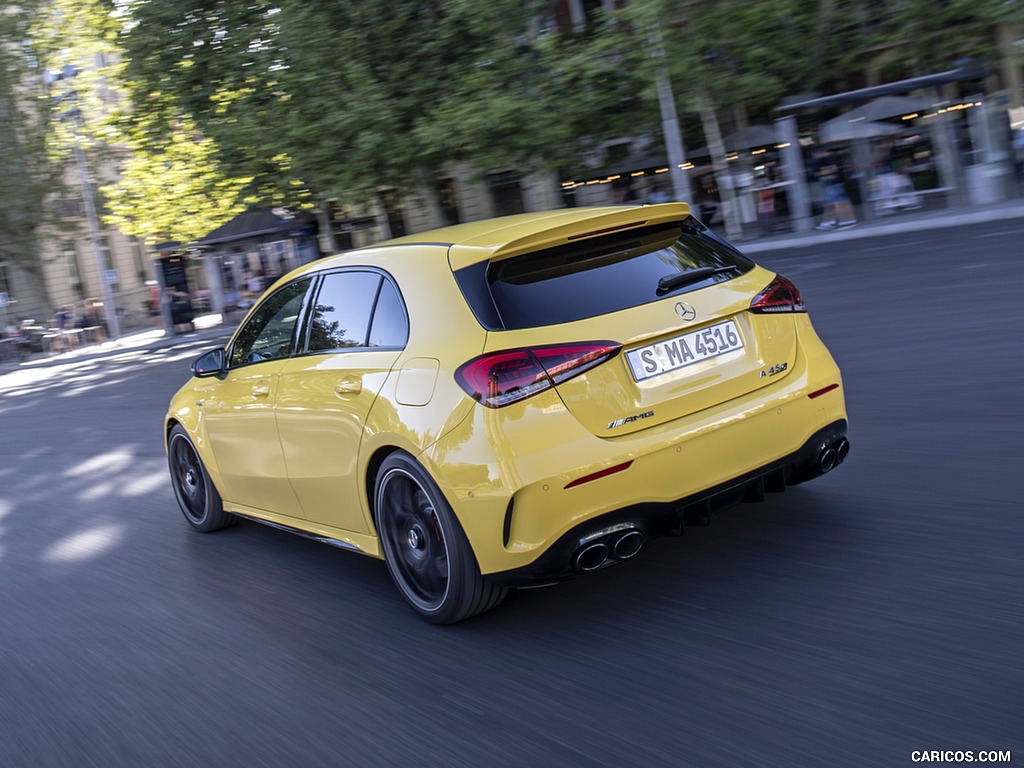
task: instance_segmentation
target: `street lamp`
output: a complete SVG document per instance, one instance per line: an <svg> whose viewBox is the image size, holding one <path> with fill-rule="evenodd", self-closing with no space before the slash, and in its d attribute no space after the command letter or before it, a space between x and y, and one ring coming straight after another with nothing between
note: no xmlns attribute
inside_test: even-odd
<svg viewBox="0 0 1024 768"><path fill-rule="evenodd" d="M103 302L109 338L117 340L121 334L106 263L101 242L99 221L96 210L90 171L85 153L82 147L79 130L82 120L81 109L76 105L58 114L58 119L69 121L74 139L74 155L79 176L95 259L100 281L100 291ZM68 63L60 72L46 71L43 76L44 82L49 85L60 80L71 80L79 74L79 69ZM77 102L78 96L75 90L69 89L59 97L59 101L68 101Z"/></svg>

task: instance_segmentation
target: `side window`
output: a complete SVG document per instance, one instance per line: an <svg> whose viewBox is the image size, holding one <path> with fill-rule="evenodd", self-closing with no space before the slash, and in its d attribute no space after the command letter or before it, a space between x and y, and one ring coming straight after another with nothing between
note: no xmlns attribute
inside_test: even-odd
<svg viewBox="0 0 1024 768"><path fill-rule="evenodd" d="M295 351L296 328L298 324L305 296L310 284L307 278L289 284L276 291L264 301L241 329L231 350L230 367L287 357Z"/></svg>
<svg viewBox="0 0 1024 768"><path fill-rule="evenodd" d="M308 351L312 353L345 348L366 346L371 313L378 289L382 279L380 275L370 272L349 271L325 275L316 299L310 319Z"/></svg>
<svg viewBox="0 0 1024 768"><path fill-rule="evenodd" d="M394 285L388 280L384 280L380 292L374 312L368 343L369 347L388 347L401 348L405 346L408 336L408 327L403 303Z"/></svg>

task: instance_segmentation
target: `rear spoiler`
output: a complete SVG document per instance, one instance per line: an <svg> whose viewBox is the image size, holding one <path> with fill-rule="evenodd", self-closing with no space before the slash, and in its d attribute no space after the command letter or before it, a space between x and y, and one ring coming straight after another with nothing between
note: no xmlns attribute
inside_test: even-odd
<svg viewBox="0 0 1024 768"><path fill-rule="evenodd" d="M577 219L540 230L496 246L492 243L478 245L470 242L451 245L449 252L449 261L453 271L487 260L492 262L620 231L624 232L637 228L683 221L690 216L690 205L676 202L649 206L632 207L610 210L606 208L594 216Z"/></svg>

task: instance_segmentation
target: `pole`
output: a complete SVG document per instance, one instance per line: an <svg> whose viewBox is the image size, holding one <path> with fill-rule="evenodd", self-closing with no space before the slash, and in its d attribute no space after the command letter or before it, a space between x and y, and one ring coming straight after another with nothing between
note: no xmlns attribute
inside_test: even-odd
<svg viewBox="0 0 1024 768"><path fill-rule="evenodd" d="M107 278L106 261L103 254L98 217L92 192L91 178L85 153L81 146L78 122L81 118L76 107L71 117L72 130L74 137L74 152L80 180L93 249L100 281L100 290L105 312L109 337L114 340L120 338L120 329L111 288Z"/></svg>
<svg viewBox="0 0 1024 768"><path fill-rule="evenodd" d="M686 161L674 96L665 59L661 30L654 26L649 36L652 43L652 56L657 62L655 71L657 92L662 121L662 127L668 158L669 174L671 179L675 200L693 203L688 174L682 168Z"/></svg>
<svg viewBox="0 0 1024 768"><path fill-rule="evenodd" d="M78 94L70 88L56 101L72 101L74 105L68 110L57 115L61 120L69 119L74 141L74 154L78 171L100 285L100 291L103 302L107 325L108 336L115 340L120 338L120 329L110 284L108 281L107 264L103 254L98 216L96 211L90 171L85 153L82 147L79 126L82 119L81 112L77 104ZM58 72L46 71L43 75L43 82L49 85L61 80L71 81L79 75L79 69L71 64L67 64Z"/></svg>
<svg viewBox="0 0 1024 768"><path fill-rule="evenodd" d="M785 180L790 184L787 188L792 227L795 232L805 232L813 229L812 211L801 147L798 140L797 121L795 117L789 116L775 120L777 144L781 147L780 154Z"/></svg>

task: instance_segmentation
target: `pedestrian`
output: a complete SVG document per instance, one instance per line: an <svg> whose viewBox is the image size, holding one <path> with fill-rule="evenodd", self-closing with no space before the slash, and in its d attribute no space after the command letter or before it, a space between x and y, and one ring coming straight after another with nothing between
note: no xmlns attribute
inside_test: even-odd
<svg viewBox="0 0 1024 768"><path fill-rule="evenodd" d="M667 203L671 201L671 197L660 182L656 182L653 186L647 198L647 203L652 205L657 204Z"/></svg>
<svg viewBox="0 0 1024 768"><path fill-rule="evenodd" d="M175 333L188 333L195 331L193 308L190 293L175 285L171 291L170 310Z"/></svg>
<svg viewBox="0 0 1024 768"><path fill-rule="evenodd" d="M55 333L51 339L50 348L50 352L60 352L70 348L71 344L71 337L67 335L74 326L74 315L73 308L69 305L64 305L58 309L54 316L55 328Z"/></svg>
<svg viewBox="0 0 1024 768"><path fill-rule="evenodd" d="M839 155L825 148L819 148L815 153L815 171L824 192L824 211L817 229L826 230L851 227L857 223L852 205L845 189L845 176L843 162Z"/></svg>
<svg viewBox="0 0 1024 768"><path fill-rule="evenodd" d="M264 289L264 277L261 270L257 270L247 279L247 288L252 295L254 301L257 299Z"/></svg>

